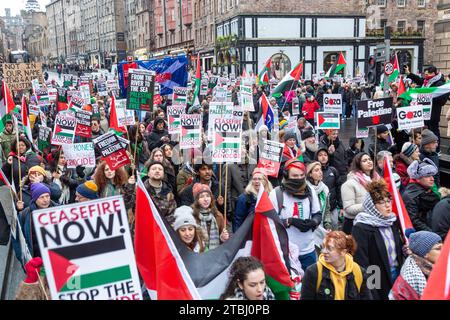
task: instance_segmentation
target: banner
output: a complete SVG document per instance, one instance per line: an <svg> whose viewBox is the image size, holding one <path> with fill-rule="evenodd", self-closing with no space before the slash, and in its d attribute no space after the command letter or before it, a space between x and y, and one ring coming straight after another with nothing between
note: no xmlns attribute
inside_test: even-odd
<svg viewBox="0 0 450 320"><path fill-rule="evenodd" d="M397 113L398 125L398 130L408 130L416 128L420 128L424 126L424 114L422 105L413 106L396 108Z"/></svg>
<svg viewBox="0 0 450 320"><path fill-rule="evenodd" d="M212 162L225 163L241 163L241 156L242 150L241 146L242 142L242 133L243 111L235 111L231 116L223 117L215 119L213 131L214 131L212 158Z"/></svg>
<svg viewBox="0 0 450 320"><path fill-rule="evenodd" d="M243 108L244 111L254 112L255 110L253 100L252 86L247 86L241 85L240 88L240 103Z"/></svg>
<svg viewBox="0 0 450 320"><path fill-rule="evenodd" d="M320 130L329 129L340 129L340 115L336 113L320 112L315 112L316 122L316 129L322 129Z"/></svg>
<svg viewBox="0 0 450 320"><path fill-rule="evenodd" d="M126 211L122 195L90 201L34 211L32 216L49 286L52 300L142 300L140 285Z"/></svg>
<svg viewBox="0 0 450 320"><path fill-rule="evenodd" d="M186 106L187 102L187 98L188 90L186 87L175 87L173 88L172 105L181 105Z"/></svg>
<svg viewBox="0 0 450 320"><path fill-rule="evenodd" d="M52 138L51 142L53 145L57 145L72 144L74 140L75 131L76 125L76 119L72 112L59 112L56 117L54 129Z"/></svg>
<svg viewBox="0 0 450 320"><path fill-rule="evenodd" d="M117 99L116 102L116 114L119 127L120 126L126 126L135 125L135 119L134 112L135 111L126 109L126 99Z"/></svg>
<svg viewBox="0 0 450 320"><path fill-rule="evenodd" d="M180 149L186 149L201 148L202 143L201 134L202 114L181 114L180 117L181 132L180 143Z"/></svg>
<svg viewBox="0 0 450 320"><path fill-rule="evenodd" d="M212 141L214 136L214 124L216 119L231 116L233 113L234 108L233 103L229 102L211 102L210 104L208 120L208 133L207 135L208 141Z"/></svg>
<svg viewBox="0 0 450 320"><path fill-rule="evenodd" d="M32 82L34 79L38 79L40 83L44 83L42 71L41 63L4 63L1 65L2 69L2 74L4 79L8 85L10 90L14 90L15 91L32 89Z"/></svg>
<svg viewBox="0 0 450 320"><path fill-rule="evenodd" d="M99 149L103 159L107 162L108 165L111 170L115 170L123 166L131 163L131 162L122 144L118 138L116 134L110 131L93 140L95 146Z"/></svg>
<svg viewBox="0 0 450 320"><path fill-rule="evenodd" d="M185 106L183 105L173 105L171 106L167 106L168 124L168 128L169 134L178 134L181 132L180 129L180 116L181 114L185 114Z"/></svg>
<svg viewBox="0 0 450 320"><path fill-rule="evenodd" d="M292 99L292 115L294 115L296 116L300 114L300 106L298 97L296 97Z"/></svg>
<svg viewBox="0 0 450 320"><path fill-rule="evenodd" d="M150 71L142 70L131 69L129 72L129 77L127 93L127 109L148 111L152 111L153 107L153 100L155 81L155 73Z"/></svg>
<svg viewBox="0 0 450 320"><path fill-rule="evenodd" d="M40 125L42 126L39 126L38 147L39 151L45 152L45 150L50 150L51 146L50 139L51 141L52 130L51 128L44 126Z"/></svg>
<svg viewBox="0 0 450 320"><path fill-rule="evenodd" d="M97 81L97 92L99 96L107 96L108 94L107 86L106 85L106 81L102 79L101 79Z"/></svg>
<svg viewBox="0 0 450 320"><path fill-rule="evenodd" d="M358 127L363 128L368 128L373 126L384 125L392 123L393 103L393 97L390 98L386 98L374 100L364 100L358 102L357 111L357 117Z"/></svg>
<svg viewBox="0 0 450 320"><path fill-rule="evenodd" d="M75 115L77 122L76 130L75 131L75 135L87 138L91 138L91 125L92 113L88 111L82 110L81 109L76 111Z"/></svg>
<svg viewBox="0 0 450 320"><path fill-rule="evenodd" d="M331 113L342 114L342 95L340 94L324 94L323 103L323 111Z"/></svg>
<svg viewBox="0 0 450 320"><path fill-rule="evenodd" d="M432 105L433 95L431 94L418 94L417 97L413 98L411 102L411 105L422 105L423 107L423 119L426 120L430 120L431 118Z"/></svg>
<svg viewBox="0 0 450 320"><path fill-rule="evenodd" d="M278 177L280 169L281 160L282 154L284 147L284 143L280 143L275 141L268 140L264 140L263 150L261 152L257 167L265 170L267 176Z"/></svg>
<svg viewBox="0 0 450 320"><path fill-rule="evenodd" d="M65 158L67 162L67 168L76 168L77 166L81 166L85 167L92 168L96 166L96 160L94 148L92 141L87 143L79 143L69 144L63 145L63 150Z"/></svg>

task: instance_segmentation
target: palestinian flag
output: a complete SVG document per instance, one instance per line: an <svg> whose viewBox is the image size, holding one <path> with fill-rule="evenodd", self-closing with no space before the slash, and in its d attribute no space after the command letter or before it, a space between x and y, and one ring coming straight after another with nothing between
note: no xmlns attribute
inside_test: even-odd
<svg viewBox="0 0 450 320"><path fill-rule="evenodd" d="M161 217L141 181L138 179L136 195L136 211L135 252L138 268L151 296L159 300L170 299L178 300L187 299L218 299L224 291L229 280L229 268L238 257L254 255L262 261L266 270L269 284L278 298L287 298L286 293L292 285L289 277L288 266L288 244L287 234L273 208L267 195L261 196L255 214L250 214L235 234L227 241L217 248L200 254L194 253L185 246L176 233L166 220Z"/></svg>
<svg viewBox="0 0 450 320"><path fill-rule="evenodd" d="M7 120L11 120L11 112L15 111L16 113L17 109L6 81L2 80L2 89L1 96L2 100L0 102L0 132L3 132L4 128L5 125Z"/></svg>
<svg viewBox="0 0 450 320"><path fill-rule="evenodd" d="M408 238L411 233L415 231L409 215L407 211L402 198L395 184L392 171L388 157L384 158L384 179L387 184L389 192L392 196L392 210L396 215L400 223L401 228L406 244L408 244Z"/></svg>
<svg viewBox="0 0 450 320"><path fill-rule="evenodd" d="M447 233L446 239L443 246L439 257L437 261L434 265L430 275L429 275L427 283L422 295L421 300L450 300L450 232Z"/></svg>
<svg viewBox="0 0 450 320"><path fill-rule="evenodd" d="M22 104L21 113L23 129L26 136L30 142L30 143L34 143L33 142L32 134L31 129L28 114L26 100L25 96L22 96Z"/></svg>
<svg viewBox="0 0 450 320"><path fill-rule="evenodd" d="M196 126L181 126L181 132L183 139L200 139L200 131L198 127Z"/></svg>
<svg viewBox="0 0 450 320"><path fill-rule="evenodd" d="M222 133L216 132L215 135L214 145L215 149L239 149L241 144L241 132L235 133L234 131L233 133L225 132Z"/></svg>
<svg viewBox="0 0 450 320"><path fill-rule="evenodd" d="M272 93L272 96L278 98L282 96L286 91L290 91L294 89L294 85L297 84L303 72L303 62L299 62L288 74L287 73L274 89Z"/></svg>
<svg viewBox="0 0 450 320"><path fill-rule="evenodd" d="M336 60L334 64L330 67L324 77L328 79L331 78L345 68L346 64L347 64L342 52L340 52L338 60Z"/></svg>
<svg viewBox="0 0 450 320"><path fill-rule="evenodd" d="M339 114L330 113L322 112L316 112L315 114L317 118L317 129L339 129L340 127L340 118Z"/></svg>
<svg viewBox="0 0 450 320"><path fill-rule="evenodd" d="M400 73L398 60L397 53L395 53L393 65L394 69L392 74L388 76L388 83L396 82L398 77L399 77Z"/></svg>
<svg viewBox="0 0 450 320"><path fill-rule="evenodd" d="M199 98L201 86L201 72L200 59L200 55L199 52L197 58L196 75L195 82L195 86L192 103L193 106L200 105Z"/></svg>
<svg viewBox="0 0 450 320"><path fill-rule="evenodd" d="M408 102L408 104L412 100L416 98L420 94L431 94L433 99L439 97L443 95L450 94L450 81L448 81L448 82L441 86L437 87L427 87L411 89L399 96L399 98L401 98Z"/></svg>
<svg viewBox="0 0 450 320"><path fill-rule="evenodd" d="M274 113L273 109L268 100L266 94L265 96L264 92L260 99L260 103L262 110L262 116L264 120L264 124L268 127L269 131L271 131L274 124Z"/></svg>
<svg viewBox="0 0 450 320"><path fill-rule="evenodd" d="M256 81L256 85L267 85L269 84L270 76L270 71L272 62L271 58L269 58L264 65L261 71L257 76Z"/></svg>
<svg viewBox="0 0 450 320"><path fill-rule="evenodd" d="M398 90L397 95L399 96L406 92L405 85L403 79L402 75L401 77L400 75L398 85Z"/></svg>
<svg viewBox="0 0 450 320"><path fill-rule="evenodd" d="M110 114L110 124L109 129L116 133L116 135L121 136L121 135L126 133L127 132L125 127L121 126L119 126L117 117L116 106L116 100L114 94L112 96L111 104L110 109L111 107Z"/></svg>

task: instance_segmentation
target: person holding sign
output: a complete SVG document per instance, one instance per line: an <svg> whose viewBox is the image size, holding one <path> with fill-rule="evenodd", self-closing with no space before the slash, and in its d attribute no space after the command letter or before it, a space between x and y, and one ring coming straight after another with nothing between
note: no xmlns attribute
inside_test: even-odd
<svg viewBox="0 0 450 320"><path fill-rule="evenodd" d="M116 170L111 170L107 163L103 161L98 164L98 165L95 171L94 176L94 181L98 188L98 193L102 199L104 198L121 194L125 196L127 194L132 194L134 189L134 177L129 177L125 167L121 167ZM125 201L127 209L133 206L126 201Z"/></svg>

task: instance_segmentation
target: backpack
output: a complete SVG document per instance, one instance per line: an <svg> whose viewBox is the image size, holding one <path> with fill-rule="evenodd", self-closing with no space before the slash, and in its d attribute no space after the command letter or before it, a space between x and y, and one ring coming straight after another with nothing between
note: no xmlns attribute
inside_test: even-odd
<svg viewBox="0 0 450 320"><path fill-rule="evenodd" d="M274 189L275 191L278 207L278 214L279 216L283 207L283 203L284 199L283 195L283 191L279 186ZM310 214L312 214L312 202L313 204L312 192L315 192L310 189L310 193L309 191L308 196L310 207ZM308 186L307 186L308 188L310 187Z"/></svg>
<svg viewBox="0 0 450 320"><path fill-rule="evenodd" d="M353 268L353 273L358 292L360 292L361 287L363 282L363 277L362 273L361 268L358 264L357 268ZM317 292L318 292L322 281L323 270L323 266L319 261L317 264L316 262L318 274L317 276L316 291Z"/></svg>

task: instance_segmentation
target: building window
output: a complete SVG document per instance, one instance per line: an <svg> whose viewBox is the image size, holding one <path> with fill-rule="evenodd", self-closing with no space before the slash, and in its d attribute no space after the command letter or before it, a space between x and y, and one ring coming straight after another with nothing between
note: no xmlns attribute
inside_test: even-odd
<svg viewBox="0 0 450 320"><path fill-rule="evenodd" d="M400 7L405 7L406 5L406 0L397 0L397 6Z"/></svg>
<svg viewBox="0 0 450 320"><path fill-rule="evenodd" d="M381 19L380 22L380 26L383 30L387 25L387 19Z"/></svg>
<svg viewBox="0 0 450 320"><path fill-rule="evenodd" d="M406 28L406 21L404 20L401 20L397 21L397 31L400 32L404 32Z"/></svg>
<svg viewBox="0 0 450 320"><path fill-rule="evenodd" d="M422 34L423 36L425 32L425 21L423 20L418 20L417 23L417 31L421 32Z"/></svg>
<svg viewBox="0 0 450 320"><path fill-rule="evenodd" d="M271 58L271 74L275 76L278 80L281 80L291 69L291 62L288 56L283 53L275 53Z"/></svg>
<svg viewBox="0 0 450 320"><path fill-rule="evenodd" d="M424 8L426 4L426 0L417 0L417 6L420 8Z"/></svg>
<svg viewBox="0 0 450 320"><path fill-rule="evenodd" d="M386 7L386 0L377 0L377 5L382 7Z"/></svg>

